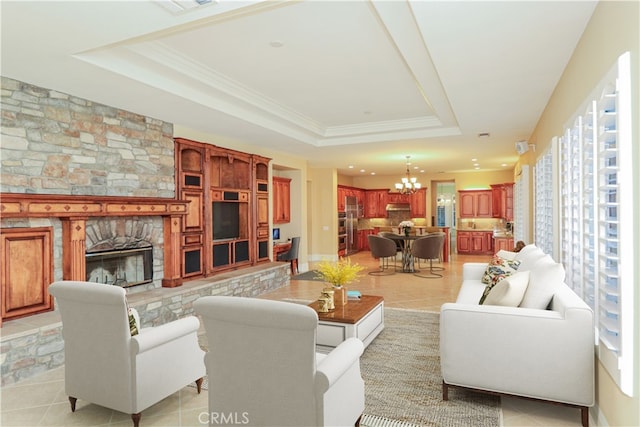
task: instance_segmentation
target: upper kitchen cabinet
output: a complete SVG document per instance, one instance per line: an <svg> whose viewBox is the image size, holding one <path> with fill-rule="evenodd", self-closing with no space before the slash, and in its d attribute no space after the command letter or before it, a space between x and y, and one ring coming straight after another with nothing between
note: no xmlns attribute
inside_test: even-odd
<svg viewBox="0 0 640 427"><path fill-rule="evenodd" d="M492 190L492 216L495 218L502 218L508 221L513 221L513 189L514 183L501 184L491 185Z"/></svg>
<svg viewBox="0 0 640 427"><path fill-rule="evenodd" d="M388 190L365 190L365 197L364 216L367 218L382 218L387 216L386 210L387 198Z"/></svg>
<svg viewBox="0 0 640 427"><path fill-rule="evenodd" d="M274 202L273 215L273 222L274 224L290 222L290 185L291 179L287 178L273 176L272 181L273 179L273 198Z"/></svg>
<svg viewBox="0 0 640 427"><path fill-rule="evenodd" d="M491 190L459 190L460 218L489 218L493 217L492 204L492 199L493 195Z"/></svg>
<svg viewBox="0 0 640 427"><path fill-rule="evenodd" d="M427 189L423 188L410 195L410 202L411 218L426 218L426 190Z"/></svg>

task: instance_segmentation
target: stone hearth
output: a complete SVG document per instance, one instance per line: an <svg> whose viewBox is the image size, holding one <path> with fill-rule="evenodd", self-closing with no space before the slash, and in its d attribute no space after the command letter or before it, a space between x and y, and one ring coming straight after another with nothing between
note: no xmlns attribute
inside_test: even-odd
<svg viewBox="0 0 640 427"><path fill-rule="evenodd" d="M142 327L155 326L193 314L193 301L203 296L218 295L226 295L242 297L254 297L289 284L288 263L266 263L236 271L219 274L213 277L185 282L183 286L175 288L158 288L145 292L129 295L127 299L130 305L138 310L140 314ZM62 338L62 326L59 313L55 311L4 322L2 329L1 344L2 386L15 383L30 377L58 367L64 364L64 344Z"/></svg>

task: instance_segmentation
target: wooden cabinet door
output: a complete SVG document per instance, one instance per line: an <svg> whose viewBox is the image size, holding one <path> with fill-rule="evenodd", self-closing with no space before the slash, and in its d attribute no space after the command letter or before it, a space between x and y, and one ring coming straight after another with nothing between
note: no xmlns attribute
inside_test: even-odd
<svg viewBox="0 0 640 427"><path fill-rule="evenodd" d="M471 232L471 240L470 244L472 253L481 253L486 251L487 244L486 241L486 237L485 233L479 232Z"/></svg>
<svg viewBox="0 0 640 427"><path fill-rule="evenodd" d="M411 195L410 200L411 218L422 218L426 217L426 189L420 189L415 193Z"/></svg>
<svg viewBox="0 0 640 427"><path fill-rule="evenodd" d="M385 190L368 190L365 195L366 200L365 207L365 218L380 218L386 216L386 209L387 199Z"/></svg>
<svg viewBox="0 0 640 427"><path fill-rule="evenodd" d="M290 178L273 177L274 208L273 219L273 223L286 223L290 222Z"/></svg>
<svg viewBox="0 0 640 427"><path fill-rule="evenodd" d="M495 218L503 218L503 209L502 205L503 201L503 187L500 183L499 185L491 185L492 199L492 216Z"/></svg>
<svg viewBox="0 0 640 427"><path fill-rule="evenodd" d="M460 215L462 217L475 217L475 193L469 192L459 193Z"/></svg>
<svg viewBox="0 0 640 427"><path fill-rule="evenodd" d="M342 187L339 186L337 189L337 208L338 212L344 212L346 208L346 189Z"/></svg>
<svg viewBox="0 0 640 427"><path fill-rule="evenodd" d="M471 233L458 231L457 238L457 249L458 253L467 253L471 252L471 243L470 234Z"/></svg>
<svg viewBox="0 0 640 427"><path fill-rule="evenodd" d="M513 189L514 183L505 183L504 186L504 217L507 221L513 221Z"/></svg>
<svg viewBox="0 0 640 427"><path fill-rule="evenodd" d="M494 248L493 252L496 253L501 250L512 251L514 247L513 239L511 238L496 238L498 239L494 239Z"/></svg>
<svg viewBox="0 0 640 427"><path fill-rule="evenodd" d="M479 191L476 195L476 217L493 217L492 206L492 195L491 191Z"/></svg>
<svg viewBox="0 0 640 427"><path fill-rule="evenodd" d="M3 228L0 234L1 273L1 319L8 319L53 310L53 297L49 295L47 288L53 280L53 227L40 227L38 228Z"/></svg>
<svg viewBox="0 0 640 427"><path fill-rule="evenodd" d="M257 197L257 221L258 227L268 227L269 223L269 217L268 212L269 214L268 203L268 197L265 195L261 195Z"/></svg>

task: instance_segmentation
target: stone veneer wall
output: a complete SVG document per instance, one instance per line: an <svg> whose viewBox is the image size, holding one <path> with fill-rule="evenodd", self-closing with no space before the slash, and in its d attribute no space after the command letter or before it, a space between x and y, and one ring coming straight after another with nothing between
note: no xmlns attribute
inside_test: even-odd
<svg viewBox="0 0 640 427"><path fill-rule="evenodd" d="M12 193L56 194L98 196L160 197L175 198L175 167L173 133L173 124L93 102L70 95L4 77L1 77L0 162L0 191ZM61 224L59 218L27 219L0 219L0 227L27 227L54 226L54 280L62 280ZM158 266L154 279L157 287L162 279L162 266ZM153 250L157 261L161 262L162 244Z"/></svg>
<svg viewBox="0 0 640 427"><path fill-rule="evenodd" d="M108 196L175 197L175 170L173 128L172 124L33 85L2 77L1 82L2 115L0 132L2 137L0 191L18 193L93 195Z"/></svg>
<svg viewBox="0 0 640 427"><path fill-rule="evenodd" d="M289 284L288 264L278 263L276 264L266 264L224 275L222 279L211 278L194 281L187 286L169 289L162 295L156 294L148 296L143 293L127 296L128 303L139 312L142 327L156 326L193 314L193 301L203 296L216 296L220 295L231 296L254 297ZM36 328L24 333L1 337L1 386L8 385L64 365L64 345L62 337L62 326L60 321L54 321L49 325Z"/></svg>

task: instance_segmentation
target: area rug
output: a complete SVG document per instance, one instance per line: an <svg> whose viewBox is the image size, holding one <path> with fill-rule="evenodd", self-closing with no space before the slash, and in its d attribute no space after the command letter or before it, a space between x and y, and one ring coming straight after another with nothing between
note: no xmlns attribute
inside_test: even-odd
<svg viewBox="0 0 640 427"><path fill-rule="evenodd" d="M316 270L312 270L305 272L291 277L291 280L300 280L319 281L323 281L325 280L319 277L318 276L319 272Z"/></svg>
<svg viewBox="0 0 640 427"><path fill-rule="evenodd" d="M361 358L361 373L365 383L365 414L372 416L419 426L500 426L500 397L454 388L449 388L449 401L442 401L442 378L440 369L439 346L439 314L423 311L385 308L385 328L380 334L367 348ZM402 424L386 424L393 426Z"/></svg>

